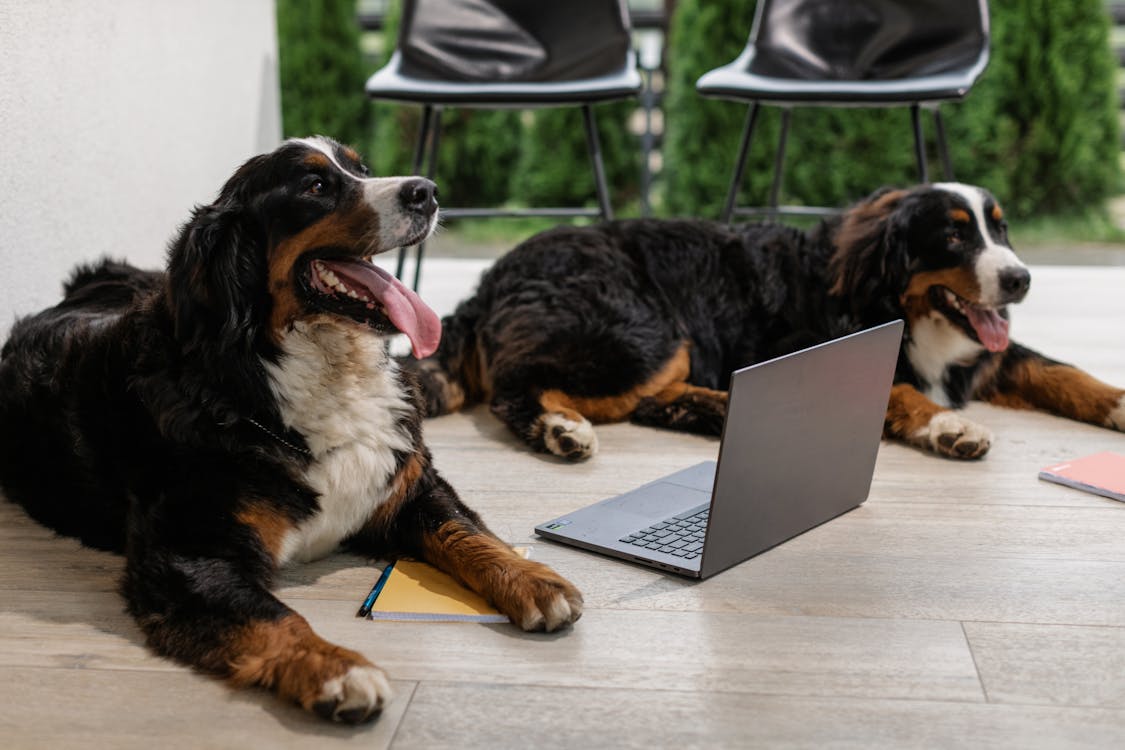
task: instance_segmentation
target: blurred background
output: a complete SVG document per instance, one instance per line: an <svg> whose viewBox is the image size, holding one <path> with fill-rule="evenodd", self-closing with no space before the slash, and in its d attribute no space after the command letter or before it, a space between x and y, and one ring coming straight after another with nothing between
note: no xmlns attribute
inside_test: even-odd
<svg viewBox="0 0 1125 750"><path fill-rule="evenodd" d="M400 0L36 0L0 0L0 336L16 317L57 302L62 281L73 266L108 254L147 267L162 266L166 244L196 204L208 203L242 160L275 147L282 137L326 133L360 148L379 173L409 173L422 107L370 100L363 85L393 51L402 10ZM1010 216L1016 248L1031 262L1125 264L1125 187L1122 176L1122 61L1125 54L1125 0L992 0L991 63L963 101L941 105L958 180L984 185L998 196ZM646 86L637 98L594 106L616 215L719 216L747 109L739 103L702 98L694 89L700 75L737 57L747 40L755 6L754 0L630 0L632 35ZM596 205L580 109L480 110L446 107L437 174L445 206ZM842 206L882 186L916 181L908 108L876 109L794 109L783 188L786 204ZM558 219L451 220L428 249L428 255L490 259ZM741 193L745 203L765 203L779 120L778 109L763 110ZM932 146L934 123L922 121Z"/></svg>
<svg viewBox="0 0 1125 750"><path fill-rule="evenodd" d="M1054 261L1069 248L1069 261L1125 263L1118 246L1125 243L1122 163L1122 61L1125 57L1125 3L1102 0L992 0L991 10L992 49L989 67L964 101L941 106L957 180L987 186L1006 207L1020 251ZM755 7L755 0L631 0L634 43L647 85L639 100L598 106L598 121L616 215L719 216L745 115L744 105L701 98L694 89L700 75L735 58L745 45ZM394 49L400 13L400 0L278 0L278 37L284 134L331 133L361 149L380 173L409 172L421 107L369 101L356 93ZM446 199L465 206L503 204L525 206L595 202L579 110L492 111L447 109L436 178ZM821 109L796 109L789 137L783 188L786 203L843 206L882 186L916 182L908 109ZM491 220L455 221L428 253L496 254L552 220ZM752 202L765 203L780 117L777 109L762 110L741 194ZM925 117L926 134L933 149L932 123Z"/></svg>

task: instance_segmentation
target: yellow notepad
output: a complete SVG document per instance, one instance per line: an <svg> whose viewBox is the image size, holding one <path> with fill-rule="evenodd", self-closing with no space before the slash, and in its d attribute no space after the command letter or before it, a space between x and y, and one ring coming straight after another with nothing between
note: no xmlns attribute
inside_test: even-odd
<svg viewBox="0 0 1125 750"><path fill-rule="evenodd" d="M373 592L375 597L368 613L361 613L373 620L426 621L449 621L495 623L506 623L510 619L496 610L483 598L460 584L448 575L425 563L411 560L399 560L391 565L389 574L377 584ZM529 549L517 547L516 552L526 558Z"/></svg>

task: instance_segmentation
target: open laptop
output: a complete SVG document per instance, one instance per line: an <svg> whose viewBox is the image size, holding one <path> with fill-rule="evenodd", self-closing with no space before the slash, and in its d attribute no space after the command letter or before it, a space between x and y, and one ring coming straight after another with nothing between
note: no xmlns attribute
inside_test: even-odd
<svg viewBox="0 0 1125 750"><path fill-rule="evenodd" d="M735 371L731 377L728 408L717 462L703 462L626 493L538 525L534 530L542 537L695 578L705 578L752 557L862 504L869 492L903 330L903 321L895 321Z"/></svg>

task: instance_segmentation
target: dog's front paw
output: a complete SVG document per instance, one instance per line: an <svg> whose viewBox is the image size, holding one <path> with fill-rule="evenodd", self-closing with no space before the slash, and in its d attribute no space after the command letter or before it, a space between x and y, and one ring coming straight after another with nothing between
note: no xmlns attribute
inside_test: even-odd
<svg viewBox="0 0 1125 750"><path fill-rule="evenodd" d="M597 452L598 446L597 436L590 422L584 418L577 421L558 413L550 412L541 416L543 441L547 450L556 455L571 460L580 460L589 458Z"/></svg>
<svg viewBox="0 0 1125 750"><path fill-rule="evenodd" d="M324 718L351 724L361 723L376 718L393 695L385 674L381 669L370 665L356 665L350 667L343 675L324 681L311 709Z"/></svg>
<svg viewBox="0 0 1125 750"><path fill-rule="evenodd" d="M511 578L505 597L498 597L497 605L517 626L526 631L554 631L573 623L581 616L583 608L583 598L580 592L568 581L545 565L531 561L525 561L521 571Z"/></svg>
<svg viewBox="0 0 1125 750"><path fill-rule="evenodd" d="M928 447L941 455L961 459L974 459L982 457L989 450L992 440L992 434L988 429L952 411L941 411L933 417L927 425L921 429L917 437Z"/></svg>

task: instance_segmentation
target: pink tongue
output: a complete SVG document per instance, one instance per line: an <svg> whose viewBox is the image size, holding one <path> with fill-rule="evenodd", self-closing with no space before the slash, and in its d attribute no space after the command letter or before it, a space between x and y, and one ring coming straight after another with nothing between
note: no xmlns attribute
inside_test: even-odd
<svg viewBox="0 0 1125 750"><path fill-rule="evenodd" d="M966 306L968 318L982 344L991 352L999 352L1005 350L1009 344L1008 332L1009 328L1009 322L1000 316L995 310L972 306Z"/></svg>
<svg viewBox="0 0 1125 750"><path fill-rule="evenodd" d="M434 311L422 301L420 297L388 272L370 263L359 261L319 261L329 268L345 285L358 291L363 288L372 297L380 302L392 324L410 339L414 356L420 359L428 356L436 350L441 336L441 321Z"/></svg>

